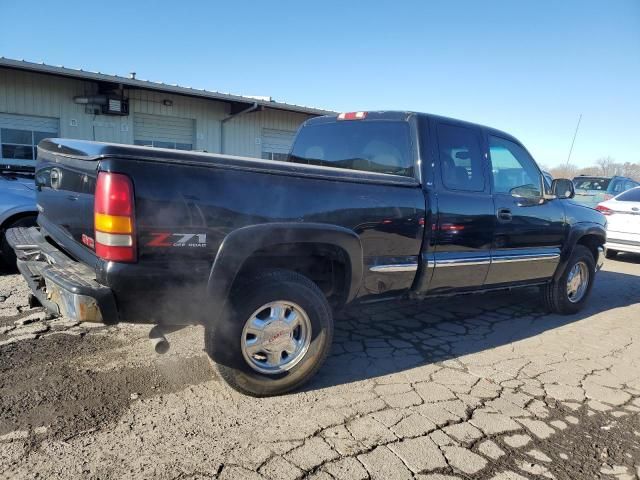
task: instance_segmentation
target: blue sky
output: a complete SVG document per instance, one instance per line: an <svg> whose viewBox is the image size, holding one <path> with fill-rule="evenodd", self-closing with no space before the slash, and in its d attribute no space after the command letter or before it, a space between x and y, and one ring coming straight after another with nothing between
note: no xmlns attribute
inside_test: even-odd
<svg viewBox="0 0 640 480"><path fill-rule="evenodd" d="M141 2L114 0L108 2L0 0L0 56L126 75L135 70L140 78L247 95L270 95L276 100L337 110L406 109L430 112L487 124L511 132L524 143L540 163L552 166L565 162L579 113L584 114L571 161L583 167L608 154L621 162L640 162L640 0L555 0L345 1L167 1Z"/></svg>

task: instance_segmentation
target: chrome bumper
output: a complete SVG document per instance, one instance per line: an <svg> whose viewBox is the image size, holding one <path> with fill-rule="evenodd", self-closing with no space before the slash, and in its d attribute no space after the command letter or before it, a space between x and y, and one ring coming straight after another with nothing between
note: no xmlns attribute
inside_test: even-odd
<svg viewBox="0 0 640 480"><path fill-rule="evenodd" d="M91 322L118 323L118 314L114 296L110 288L96 282L95 273L89 266L74 260L46 240L40 230L36 227L24 228L20 227L11 229L6 232L6 238L16 254L18 268L34 295L49 312L55 315L62 315L77 321Z"/></svg>

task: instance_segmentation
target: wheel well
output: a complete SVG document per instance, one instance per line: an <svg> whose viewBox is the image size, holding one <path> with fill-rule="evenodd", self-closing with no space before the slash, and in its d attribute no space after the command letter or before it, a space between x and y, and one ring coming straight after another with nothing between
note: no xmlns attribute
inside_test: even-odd
<svg viewBox="0 0 640 480"><path fill-rule="evenodd" d="M333 307L339 307L343 305L347 297L351 273L350 264L347 254L342 248L328 244L302 243L292 243L273 246L256 251L244 262L235 279L245 278L259 271L270 269L283 269L295 271L309 278L317 284Z"/></svg>
<svg viewBox="0 0 640 480"><path fill-rule="evenodd" d="M597 235L591 234L587 234L578 239L577 244L585 246L591 252L595 262L597 263L599 255L598 247L602 247L604 243L601 237Z"/></svg>
<svg viewBox="0 0 640 480"><path fill-rule="evenodd" d="M23 212L17 213L11 216L4 220L0 227L0 232L4 232L7 229L14 223L20 219L32 217L36 218L39 212L36 211L32 212L26 211L28 212Z"/></svg>

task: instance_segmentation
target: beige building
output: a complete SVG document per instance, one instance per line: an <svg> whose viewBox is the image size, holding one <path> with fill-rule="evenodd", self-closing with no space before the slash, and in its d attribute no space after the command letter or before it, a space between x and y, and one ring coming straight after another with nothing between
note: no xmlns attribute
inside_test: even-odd
<svg viewBox="0 0 640 480"><path fill-rule="evenodd" d="M313 116L331 113L325 110L277 102L265 97L249 97L234 95L136 79L134 75L125 77L15 60L0 57L0 164L31 165L36 155L34 147L42 138L60 137L222 153L271 159L280 159L287 153L298 126L305 120Z"/></svg>

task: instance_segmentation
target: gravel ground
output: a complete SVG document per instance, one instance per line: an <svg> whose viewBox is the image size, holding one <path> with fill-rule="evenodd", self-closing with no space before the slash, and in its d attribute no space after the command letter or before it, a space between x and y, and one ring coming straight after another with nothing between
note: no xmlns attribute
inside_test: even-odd
<svg viewBox="0 0 640 480"><path fill-rule="evenodd" d="M171 352L156 357L147 341L148 326L107 327L49 318L42 311L27 307L27 286L18 275L0 272L0 477L63 479L177 478L368 479L534 479L640 478L640 256L623 256L607 263L599 275L586 311L567 317L546 314L538 304L535 290L424 301L377 304L340 313L332 354L318 376L302 391L277 398L255 399L235 393L216 378L202 349L203 328L193 326L170 335Z"/></svg>

